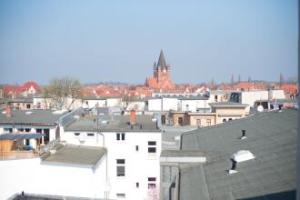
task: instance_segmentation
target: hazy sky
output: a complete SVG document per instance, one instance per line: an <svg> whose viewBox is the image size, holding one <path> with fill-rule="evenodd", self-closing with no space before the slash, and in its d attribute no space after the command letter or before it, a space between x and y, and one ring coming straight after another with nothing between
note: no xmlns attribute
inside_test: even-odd
<svg viewBox="0 0 300 200"><path fill-rule="evenodd" d="M158 58L160 50L163 49L167 61L171 66L173 80L177 83L197 83L209 81L213 78L216 82L229 81L232 73L237 78L239 73L243 81L250 77L257 80L279 80L280 71L287 77L297 76L297 45L298 29L297 0L187 0L183 1L169 0L134 1L115 0L105 1L78 1L46 0L42 1L22 0L0 0L0 83L21 83L27 80L35 80L42 84L48 83L51 78L56 77L69 76L78 78L83 82L117 81L132 83L144 83L146 76L152 75L153 64Z"/></svg>

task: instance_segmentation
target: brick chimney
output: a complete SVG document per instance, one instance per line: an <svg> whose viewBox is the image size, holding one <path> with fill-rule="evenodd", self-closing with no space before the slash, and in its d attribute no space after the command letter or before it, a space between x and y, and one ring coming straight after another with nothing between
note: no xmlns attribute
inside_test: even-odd
<svg viewBox="0 0 300 200"><path fill-rule="evenodd" d="M130 125L135 125L136 123L136 112L133 108L130 112Z"/></svg>
<svg viewBox="0 0 300 200"><path fill-rule="evenodd" d="M5 109L5 113L7 118L13 117L12 116L12 111L10 105L7 105Z"/></svg>

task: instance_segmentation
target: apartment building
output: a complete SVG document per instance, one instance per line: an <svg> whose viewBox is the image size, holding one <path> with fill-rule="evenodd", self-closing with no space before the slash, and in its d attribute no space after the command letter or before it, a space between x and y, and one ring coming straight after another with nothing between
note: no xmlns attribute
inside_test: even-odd
<svg viewBox="0 0 300 200"><path fill-rule="evenodd" d="M155 120L150 116L142 115L136 115L134 110L128 115L98 115L98 121L96 116L82 117L64 128L64 132L61 136L61 140L69 144L87 146L101 147L107 149L106 159L106 173L107 177L105 186L107 197L111 199L149 199L158 198L159 194L160 171L159 166L159 158L161 150L161 132L157 125Z"/></svg>

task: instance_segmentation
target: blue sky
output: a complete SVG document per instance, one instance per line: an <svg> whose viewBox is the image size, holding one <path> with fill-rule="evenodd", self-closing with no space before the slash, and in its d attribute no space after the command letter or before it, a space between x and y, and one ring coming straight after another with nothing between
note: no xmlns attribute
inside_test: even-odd
<svg viewBox="0 0 300 200"><path fill-rule="evenodd" d="M297 0L196 0L178 1L174 0L128 1L115 0L109 1L74 1L54 0L50 1L26 0L1 0L0 5L0 83L21 83L27 80L35 80L42 84L47 84L51 78L67 76L78 78L84 83L106 81L117 81L131 83L144 83L146 76L152 75L153 62L157 60L161 49L163 49L167 62L171 65L173 81L177 83L199 83L209 81L213 78L217 82L229 81L232 73L236 78L240 74L243 81L250 77L256 80L279 80L280 71L286 77L297 77L297 45L298 29Z"/></svg>

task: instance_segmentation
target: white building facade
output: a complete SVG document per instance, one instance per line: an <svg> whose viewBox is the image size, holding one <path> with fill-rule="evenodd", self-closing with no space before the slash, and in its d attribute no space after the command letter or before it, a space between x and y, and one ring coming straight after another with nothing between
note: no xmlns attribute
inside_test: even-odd
<svg viewBox="0 0 300 200"><path fill-rule="evenodd" d="M73 125L68 126L60 138L70 144L79 144L83 145L103 147L107 149L107 172L108 177L106 185L107 192L110 199L139 199L143 200L158 199L159 197L160 169L159 160L161 149L161 131L155 127L150 129L145 126L142 122L140 126L136 126L132 129L127 127L111 128L109 125L104 129L100 127L99 132L92 128L94 126L88 125L83 125L82 128L76 128L76 121Z"/></svg>

